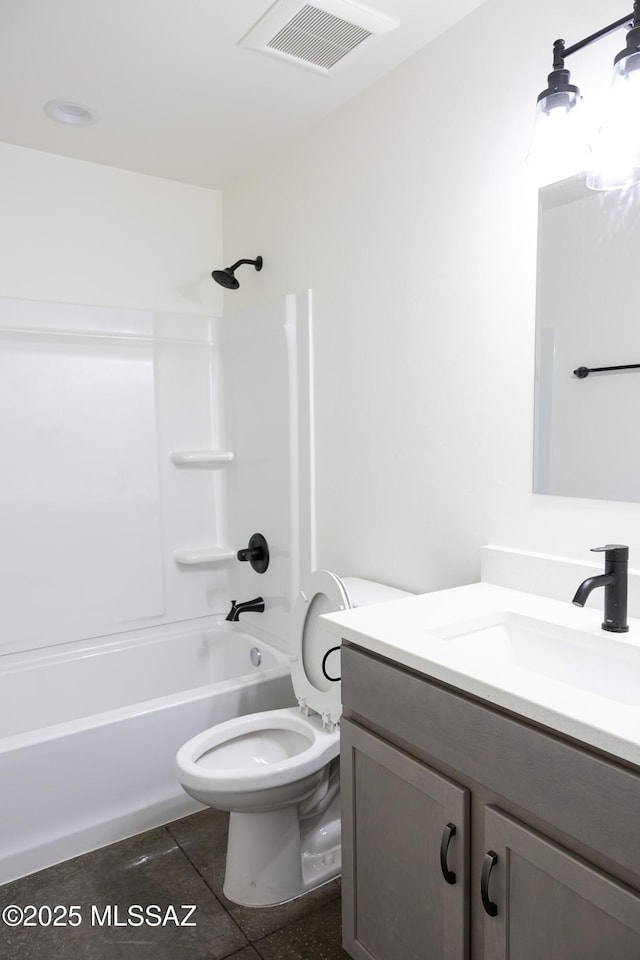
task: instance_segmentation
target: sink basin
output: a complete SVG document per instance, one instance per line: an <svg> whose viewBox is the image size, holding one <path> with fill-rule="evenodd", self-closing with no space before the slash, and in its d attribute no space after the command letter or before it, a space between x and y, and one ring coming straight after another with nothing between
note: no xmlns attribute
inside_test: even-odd
<svg viewBox="0 0 640 960"><path fill-rule="evenodd" d="M596 694L621 704L636 706L640 704L640 649L620 642L617 638L592 634L535 619L508 611L502 611L428 631L429 635L449 644L457 649L481 656L487 661L558 681L577 689Z"/></svg>

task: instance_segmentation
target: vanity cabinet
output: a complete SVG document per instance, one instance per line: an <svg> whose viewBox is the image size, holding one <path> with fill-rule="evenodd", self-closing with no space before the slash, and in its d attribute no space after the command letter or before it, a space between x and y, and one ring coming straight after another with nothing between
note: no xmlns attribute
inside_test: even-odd
<svg viewBox="0 0 640 960"><path fill-rule="evenodd" d="M507 960L515 954L519 960L541 960L546 957L567 960L631 960L640 956L640 892L632 890L505 814L490 805L484 812L484 841L489 851L484 854L487 874L491 863L496 867L495 888L490 892L492 876L484 893L497 910L496 917L484 921L484 956L493 960Z"/></svg>
<svg viewBox="0 0 640 960"><path fill-rule="evenodd" d="M343 890L345 946L356 960L398 960L424 956L426 943L441 960L462 960L466 957L468 898L467 858L461 854L467 843L469 792L393 746L346 720L341 728L341 751L351 760L342 766L341 792L351 800L343 809L343 830L351 839L343 854Z"/></svg>
<svg viewBox="0 0 640 960"><path fill-rule="evenodd" d="M355 960L628 960L640 958L640 771L610 759L352 645L345 644L342 656L341 788L343 803L343 944Z"/></svg>

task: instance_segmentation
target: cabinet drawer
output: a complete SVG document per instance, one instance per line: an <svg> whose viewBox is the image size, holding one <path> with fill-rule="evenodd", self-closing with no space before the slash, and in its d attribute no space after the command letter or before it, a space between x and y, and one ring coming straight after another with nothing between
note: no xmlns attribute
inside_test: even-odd
<svg viewBox="0 0 640 960"><path fill-rule="evenodd" d="M497 712L479 702L441 686L347 643L342 650L342 686L344 714L381 731L385 737L427 759L444 765L510 800L517 806L640 877L640 774L592 753L529 724Z"/></svg>

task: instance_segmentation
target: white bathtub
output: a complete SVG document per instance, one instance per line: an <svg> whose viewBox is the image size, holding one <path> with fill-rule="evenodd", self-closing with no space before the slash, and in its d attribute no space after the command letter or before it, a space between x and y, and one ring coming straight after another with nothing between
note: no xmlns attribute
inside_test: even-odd
<svg viewBox="0 0 640 960"><path fill-rule="evenodd" d="M176 781L173 770L176 751L188 739L208 727L238 715L295 704L286 655L224 621L209 629L141 636L104 644L74 644L62 653L6 656L0 659L0 884L200 809L200 805L187 796ZM262 662L256 668L250 660L251 648L258 648Z"/></svg>

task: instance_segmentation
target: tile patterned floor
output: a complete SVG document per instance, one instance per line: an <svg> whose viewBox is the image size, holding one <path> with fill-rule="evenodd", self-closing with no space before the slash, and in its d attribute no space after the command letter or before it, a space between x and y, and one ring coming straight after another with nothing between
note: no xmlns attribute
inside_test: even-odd
<svg viewBox="0 0 640 960"><path fill-rule="evenodd" d="M0 887L0 912L15 904L34 925L10 927L0 919L0 959L5 960L214 960L349 960L341 947L340 884L337 880L302 898L279 907L250 909L229 902L222 893L228 814L208 810L82 856ZM50 915L47 907L79 907L65 916L61 908ZM143 908L155 904L159 909L150 913L143 924ZM196 905L190 918L182 904ZM28 907L45 907L37 917ZM6 914L10 922L15 912ZM180 924L188 919L190 926Z"/></svg>

